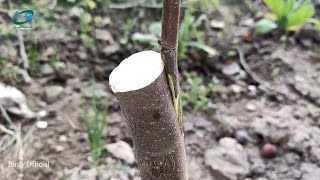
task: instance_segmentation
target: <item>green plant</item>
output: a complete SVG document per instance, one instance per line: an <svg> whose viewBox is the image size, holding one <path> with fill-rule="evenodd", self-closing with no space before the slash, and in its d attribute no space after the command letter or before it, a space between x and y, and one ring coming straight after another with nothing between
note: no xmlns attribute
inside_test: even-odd
<svg viewBox="0 0 320 180"><path fill-rule="evenodd" d="M203 83L203 79L200 77L194 77L189 73L185 71L184 70L183 74L187 79L187 83L189 84L190 88L188 92L189 93L183 93L184 101L184 106L190 105L192 108L193 112L197 112L199 110L208 110L208 106L212 103L212 101L209 96L211 92L213 92L218 91L219 87L219 81L216 77L212 77L206 88Z"/></svg>
<svg viewBox="0 0 320 180"><path fill-rule="evenodd" d="M193 7L191 6L185 10L184 15L184 19L181 24L180 27L179 31L178 48L178 58L180 61L183 60L188 49L188 46L197 48L202 50L206 52L210 55L212 56L217 54L217 51L213 48L205 44L203 38L203 32L202 34L200 30L199 32L199 25L200 27L202 21L207 19L207 15L203 14L196 19L194 15L193 15L195 11Z"/></svg>
<svg viewBox="0 0 320 180"><path fill-rule="evenodd" d="M86 34L81 34L80 37L81 41L85 46L89 48L93 48L95 45L95 40L88 35Z"/></svg>
<svg viewBox="0 0 320 180"><path fill-rule="evenodd" d="M275 22L273 19L264 18L257 22L256 27L256 32L259 34L265 34L270 32L278 28L279 29L286 32L297 29L299 26L311 21L317 25L320 24L319 20L312 19L315 12L315 9L312 3L308 0L264 0L264 2L272 12L272 14L275 18Z"/></svg>
<svg viewBox="0 0 320 180"><path fill-rule="evenodd" d="M87 33L91 30L90 25L91 20L92 22L92 17L90 13L86 12L84 12L81 17L80 20L80 29L81 33L87 34L85 33Z"/></svg>
<svg viewBox="0 0 320 180"><path fill-rule="evenodd" d="M203 20L207 19L207 16L203 14L196 19L193 15L194 10L191 6L185 10L184 20L181 23L179 31L178 48L178 58L181 62L185 57L188 47L192 47L203 50L212 56L217 54L217 52L213 47L207 46L203 40L203 34L199 30L200 25ZM158 41L161 35L161 22L153 22L149 27L149 33L144 34L138 32L134 33L131 37L133 41L137 41L142 43L146 43L150 45L151 49L153 49L159 46Z"/></svg>
<svg viewBox="0 0 320 180"><path fill-rule="evenodd" d="M50 58L50 64L52 68L56 71L60 70L59 69L59 60L56 48L55 49L55 50L51 57Z"/></svg>
<svg viewBox="0 0 320 180"><path fill-rule="evenodd" d="M40 56L38 51L37 48L38 47L36 43L31 43L33 44L29 44L26 49L28 60L29 65L29 69L32 71L34 71L39 68L40 62L39 58Z"/></svg>
<svg viewBox="0 0 320 180"><path fill-rule="evenodd" d="M81 5L84 7L92 9L95 9L97 6L96 2L92 0L81 0Z"/></svg>
<svg viewBox="0 0 320 180"><path fill-rule="evenodd" d="M214 11L220 3L220 0L187 0L186 2L187 6L191 7L198 6L199 6L200 10L206 12L206 13L210 13ZM238 1L240 0L236 0Z"/></svg>
<svg viewBox="0 0 320 180"><path fill-rule="evenodd" d="M128 19L125 24L123 28L123 35L121 39L120 38L120 43L123 44L127 44L128 42L128 37L130 32L134 26L135 24L134 20L130 19Z"/></svg>
<svg viewBox="0 0 320 180"><path fill-rule="evenodd" d="M84 117L83 118L86 131L89 141L90 149L90 153L92 158L92 162L94 166L98 165L102 150L104 144L102 140L103 132L104 132L104 128L107 128L107 123L108 105L106 104L104 105L103 112L101 113L98 108L98 106L97 99L101 98L101 94L93 90L91 98L91 104L93 112L93 116L89 115L89 108L84 102L83 105L83 113Z"/></svg>

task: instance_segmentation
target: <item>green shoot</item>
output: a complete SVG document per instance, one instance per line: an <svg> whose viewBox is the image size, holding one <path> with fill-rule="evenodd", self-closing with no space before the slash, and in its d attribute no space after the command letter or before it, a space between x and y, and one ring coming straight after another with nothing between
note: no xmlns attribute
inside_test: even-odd
<svg viewBox="0 0 320 180"><path fill-rule="evenodd" d="M200 110L204 111L208 110L208 106L212 103L212 101L209 96L210 96L210 93L218 91L219 87L219 81L216 77L212 77L211 81L208 83L207 87L204 86L203 79L200 77L194 77L189 73L185 71L184 70L183 75L187 78L187 82L190 86L190 88L188 92L183 94L183 98L185 98L184 105L183 103L184 106L188 105L192 107L193 112L196 112Z"/></svg>
<svg viewBox="0 0 320 180"><path fill-rule="evenodd" d="M257 22L256 27L256 32L259 34L265 34L269 33L275 29L279 29L287 33L288 31L295 30L300 26L306 23L311 20L311 19L315 13L315 9L312 3L308 0L264 0L264 2L271 11L275 17L275 22L271 19L263 19Z"/></svg>
<svg viewBox="0 0 320 180"><path fill-rule="evenodd" d="M99 162L102 150L104 144L102 139L104 128L106 128L107 124L108 105L106 104L104 105L103 112L101 113L98 108L97 98L98 99L102 97L98 95L100 94L94 92L96 91L92 92L91 100L91 104L93 112L93 113L92 117L89 113L89 108L84 102L83 105L83 116L84 124L88 138L89 141L90 151L91 156L93 165L96 166L100 163Z"/></svg>
<svg viewBox="0 0 320 180"><path fill-rule="evenodd" d="M58 55L56 51L56 49L55 49L54 53L50 58L50 64L52 68L56 71L60 70L59 69L59 60Z"/></svg>
<svg viewBox="0 0 320 180"><path fill-rule="evenodd" d="M39 58L40 56L38 51L37 50L37 44L33 44L33 43L27 46L27 53L29 64L29 69L32 71L34 71L38 69L40 64Z"/></svg>
<svg viewBox="0 0 320 180"><path fill-rule="evenodd" d="M217 54L217 51L211 47L206 45L203 39L203 33L198 29L202 21L207 19L207 16L203 14L196 19L194 15L195 10L191 6L185 10L184 20L182 21L179 29L178 50L178 58L181 62L185 57L188 47L193 47L204 51L210 55L208 56L213 56ZM145 34L141 33L134 33L131 37L133 41L137 41L141 43L147 43L151 48L149 49L154 49L159 46L158 41L161 35L161 22L154 22L149 27L149 33Z"/></svg>

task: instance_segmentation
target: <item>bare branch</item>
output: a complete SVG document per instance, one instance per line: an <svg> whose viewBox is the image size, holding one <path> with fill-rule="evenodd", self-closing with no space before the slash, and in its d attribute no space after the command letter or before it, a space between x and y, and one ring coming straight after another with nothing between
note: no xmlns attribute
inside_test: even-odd
<svg viewBox="0 0 320 180"><path fill-rule="evenodd" d="M180 11L180 7L181 3L180 0L164 0L163 2L162 25L162 35L160 43L161 47L162 45L161 54L162 60L164 61L165 67L168 74L172 75L174 83L175 95L176 98L179 92L178 67L177 51L178 49L178 33L179 27Z"/></svg>

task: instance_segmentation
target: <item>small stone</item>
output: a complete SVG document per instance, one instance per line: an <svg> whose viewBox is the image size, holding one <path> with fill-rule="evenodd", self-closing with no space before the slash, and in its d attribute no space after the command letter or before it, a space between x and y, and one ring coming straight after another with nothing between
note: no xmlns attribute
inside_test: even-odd
<svg viewBox="0 0 320 180"><path fill-rule="evenodd" d="M82 51L78 51L77 53L76 51L76 55L82 60L86 60L88 56L87 55L86 53Z"/></svg>
<svg viewBox="0 0 320 180"><path fill-rule="evenodd" d="M93 161L92 157L90 156L88 156L87 159L88 162L92 163Z"/></svg>
<svg viewBox="0 0 320 180"><path fill-rule="evenodd" d="M59 141L62 142L66 142L67 141L67 137L65 135L61 135L60 137L59 135Z"/></svg>
<svg viewBox="0 0 320 180"><path fill-rule="evenodd" d="M91 168L93 169L85 170L81 170L79 174L79 177L77 177L79 180L92 179L92 180L97 179L98 173L97 174L97 169L95 168Z"/></svg>
<svg viewBox="0 0 320 180"><path fill-rule="evenodd" d="M97 41L98 40L102 40L106 41L111 44L115 42L114 41L110 32L106 30L100 29L96 29L95 32Z"/></svg>
<svg viewBox="0 0 320 180"><path fill-rule="evenodd" d="M54 69L48 64L45 64L40 67L40 72L44 75L49 75L54 73Z"/></svg>
<svg viewBox="0 0 320 180"><path fill-rule="evenodd" d="M248 18L242 21L241 22L240 24L244 26L251 27L253 27L255 24L255 22L253 18Z"/></svg>
<svg viewBox="0 0 320 180"><path fill-rule="evenodd" d="M127 163L130 164L134 163L135 159L135 157L132 148L131 149L130 145L123 141L118 141L118 142L110 144L108 144L105 146L108 152L112 154L115 157L123 160Z"/></svg>
<svg viewBox="0 0 320 180"><path fill-rule="evenodd" d="M4 108L6 110L9 112L18 116L30 119L36 117L36 113L33 112L28 106L26 97L21 91L14 87L10 86L7 85L0 82L0 102Z"/></svg>
<svg viewBox="0 0 320 180"><path fill-rule="evenodd" d="M243 89L240 85L234 84L233 83L230 87L233 92L237 94L241 93L243 90Z"/></svg>
<svg viewBox="0 0 320 180"><path fill-rule="evenodd" d="M47 111L43 110L40 111L36 114L41 118L45 118L43 117L47 116Z"/></svg>
<svg viewBox="0 0 320 180"><path fill-rule="evenodd" d="M64 151L64 147L60 145L56 145L55 150L57 151L55 152L60 152Z"/></svg>
<svg viewBox="0 0 320 180"><path fill-rule="evenodd" d="M214 176L215 177L220 180L232 180L243 179L249 172L249 167L248 156L246 152L244 151L242 145L238 144L236 140L228 137L226 137L219 140L219 146L215 147L211 149L207 149L205 152L205 156L204 160L206 165L209 166Z"/></svg>
<svg viewBox="0 0 320 180"><path fill-rule="evenodd" d="M45 121L39 121L36 123L36 127L40 129L46 129L48 125L49 124Z"/></svg>
<svg viewBox="0 0 320 180"><path fill-rule="evenodd" d="M194 124L191 122L184 122L184 131L187 132L193 132L194 130Z"/></svg>
<svg viewBox="0 0 320 180"><path fill-rule="evenodd" d="M57 100L62 94L64 89L62 86L52 85L54 86L49 86L45 87L45 91L46 99L48 102L53 102Z"/></svg>
<svg viewBox="0 0 320 180"><path fill-rule="evenodd" d="M292 123L288 120L286 121L281 118L275 118L266 114L263 116L254 118L252 124L250 125L256 134L259 134L263 136L263 138L269 139L270 142L282 144L282 143L286 143L289 140L291 133L290 127Z"/></svg>
<svg viewBox="0 0 320 180"><path fill-rule="evenodd" d="M248 89L250 92L250 94L255 95L257 94L257 87L254 85L250 85L249 84Z"/></svg>
<svg viewBox="0 0 320 180"><path fill-rule="evenodd" d="M210 22L210 26L213 28L217 29L221 29L225 28L225 25L224 21L211 20Z"/></svg>
<svg viewBox="0 0 320 180"><path fill-rule="evenodd" d="M223 66L222 71L224 74L229 76L234 75L240 72L241 69L238 63L234 62L230 62L232 63L223 64L225 65Z"/></svg>
<svg viewBox="0 0 320 180"><path fill-rule="evenodd" d="M115 53L120 50L120 47L118 43L113 43L113 44L105 46L102 50L103 53L107 56L111 55Z"/></svg>
<svg viewBox="0 0 320 180"><path fill-rule="evenodd" d="M245 131L237 131L235 135L235 138L238 142L239 143L243 145L247 143L249 138L249 136L247 132Z"/></svg>
<svg viewBox="0 0 320 180"><path fill-rule="evenodd" d="M265 144L262 148L262 153L263 157L268 158L272 158L276 156L277 154L277 149L275 145L269 143Z"/></svg>
<svg viewBox="0 0 320 180"><path fill-rule="evenodd" d="M251 112L252 112L256 110L256 106L254 104L248 103L247 105L246 103L245 109Z"/></svg>

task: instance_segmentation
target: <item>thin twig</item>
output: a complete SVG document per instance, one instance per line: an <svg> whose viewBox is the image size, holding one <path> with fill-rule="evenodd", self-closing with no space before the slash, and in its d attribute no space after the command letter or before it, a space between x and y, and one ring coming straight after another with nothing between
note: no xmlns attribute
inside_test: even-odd
<svg viewBox="0 0 320 180"><path fill-rule="evenodd" d="M18 40L19 42L20 50L20 54L22 58L23 62L23 67L26 69L30 68L29 67L29 63L27 55L25 50L24 41L23 35L20 29L17 29Z"/></svg>
<svg viewBox="0 0 320 180"><path fill-rule="evenodd" d="M243 67L247 73L251 76L252 79L260 85L260 88L266 91L276 92L276 93L280 94L288 99L290 99L286 93L281 91L280 89L272 85L261 78L254 72L252 70L249 65L248 65L244 56L243 50L239 46L235 49L237 49L239 56L240 62Z"/></svg>
<svg viewBox="0 0 320 180"><path fill-rule="evenodd" d="M255 74L247 63L244 56L243 50L239 47L237 47L237 49L239 56L240 62L243 67L246 71L252 78L254 81L261 85L265 85L267 83Z"/></svg>
<svg viewBox="0 0 320 180"><path fill-rule="evenodd" d="M20 50L20 54L23 61L23 66L24 70L20 70L21 75L22 73L23 78L27 83L31 82L31 79L27 71L27 70L29 67L29 63L25 48L23 35L20 29L17 29L17 33L18 39Z"/></svg>

